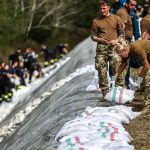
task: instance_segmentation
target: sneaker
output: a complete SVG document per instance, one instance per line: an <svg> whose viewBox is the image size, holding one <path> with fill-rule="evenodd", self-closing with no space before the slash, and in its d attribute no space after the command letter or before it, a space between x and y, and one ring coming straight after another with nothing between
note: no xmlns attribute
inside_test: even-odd
<svg viewBox="0 0 150 150"><path fill-rule="evenodd" d="M13 94L12 92L8 92L8 94L7 94L9 98L12 98Z"/></svg>
<svg viewBox="0 0 150 150"><path fill-rule="evenodd" d="M56 58L55 57L54 62L58 62L58 59Z"/></svg>
<svg viewBox="0 0 150 150"><path fill-rule="evenodd" d="M17 85L16 88L18 90L19 90L23 87L21 85Z"/></svg>
<svg viewBox="0 0 150 150"><path fill-rule="evenodd" d="M7 94L3 95L2 96L3 100L6 101L9 99Z"/></svg>
<svg viewBox="0 0 150 150"><path fill-rule="evenodd" d="M44 62L44 67L47 67L49 64L49 62L47 61Z"/></svg>
<svg viewBox="0 0 150 150"><path fill-rule="evenodd" d="M55 62L54 58L53 60L52 58L50 61L50 64L54 64Z"/></svg>

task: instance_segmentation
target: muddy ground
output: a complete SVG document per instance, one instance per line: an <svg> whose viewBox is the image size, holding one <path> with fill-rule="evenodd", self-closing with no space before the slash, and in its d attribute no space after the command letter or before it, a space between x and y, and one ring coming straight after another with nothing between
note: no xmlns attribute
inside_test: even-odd
<svg viewBox="0 0 150 150"><path fill-rule="evenodd" d="M134 140L130 143L135 146L135 150L150 150L150 110L146 111L148 112L143 113L139 116L130 122L130 124L125 126L127 130L130 134ZM133 106L133 110L138 111L139 111L143 110L145 106L143 104L144 99L143 94L144 93L139 93L136 97L136 99L134 99L132 104L130 105Z"/></svg>
<svg viewBox="0 0 150 150"><path fill-rule="evenodd" d="M150 110L146 111L148 112L143 113L139 116L130 122L130 124L125 126L127 130L131 135L134 140L130 143L135 146L135 150L150 150ZM131 104L128 104L133 107L133 110L137 111L141 111L143 110L145 106L144 105L144 93L142 92L136 92L135 97L135 98ZM133 69L135 70L132 69L133 76L135 76L137 74L137 70Z"/></svg>
<svg viewBox="0 0 150 150"><path fill-rule="evenodd" d="M135 149L136 150L150 150L150 111L144 114L142 114L138 117L132 121L131 122L128 126L126 126L127 131L128 131L134 140L131 144L134 145Z"/></svg>

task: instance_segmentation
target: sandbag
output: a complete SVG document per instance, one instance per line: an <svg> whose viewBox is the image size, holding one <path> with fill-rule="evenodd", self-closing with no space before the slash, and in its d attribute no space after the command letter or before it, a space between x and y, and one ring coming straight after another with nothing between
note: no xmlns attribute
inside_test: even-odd
<svg viewBox="0 0 150 150"><path fill-rule="evenodd" d="M124 104L128 102L131 102L133 100L135 91L121 87L115 87L113 88L108 92L104 98L109 101L113 103L111 104L116 104L116 103L120 104Z"/></svg>

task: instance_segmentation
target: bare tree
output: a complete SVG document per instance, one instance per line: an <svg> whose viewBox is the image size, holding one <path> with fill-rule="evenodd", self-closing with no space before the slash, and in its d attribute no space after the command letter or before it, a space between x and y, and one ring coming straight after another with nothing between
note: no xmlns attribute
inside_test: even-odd
<svg viewBox="0 0 150 150"><path fill-rule="evenodd" d="M25 37L27 37L31 29L33 24L34 18L35 13L37 4L37 2L36 4L37 0L31 0L31 9L29 9L29 15L30 13L29 22L26 28Z"/></svg>
<svg viewBox="0 0 150 150"><path fill-rule="evenodd" d="M28 36L32 28L67 28L67 25L71 23L74 19L73 16L79 12L81 10L77 9L77 4L81 1L79 0L74 1L66 0L29 0L27 4L27 1L25 4L25 0L15 0L15 11L14 16L16 17L18 12L20 11L26 15L24 16L29 16L25 19L28 19L24 29L24 33L26 37ZM69 18L69 21L67 21L67 18Z"/></svg>
<svg viewBox="0 0 150 150"><path fill-rule="evenodd" d="M34 29L38 30L38 28L43 29L55 30L62 28L67 28L72 25L74 20L74 16L80 11L79 7L78 7L81 0L72 1L70 0L12 0L11 2L8 0L0 0L3 5L3 9L6 13L8 10L8 14L12 15L11 17L17 18L16 20L17 20L16 24L18 24L18 28L22 34L26 37L28 37L32 29ZM11 6L11 10L10 12L10 8Z"/></svg>

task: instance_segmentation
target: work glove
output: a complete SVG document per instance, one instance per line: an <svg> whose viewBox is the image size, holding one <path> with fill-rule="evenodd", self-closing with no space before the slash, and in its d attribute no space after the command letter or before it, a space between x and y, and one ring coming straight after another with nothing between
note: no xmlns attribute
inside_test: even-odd
<svg viewBox="0 0 150 150"><path fill-rule="evenodd" d="M112 76L110 82L110 89L115 87L115 83L117 78L114 76Z"/></svg>
<svg viewBox="0 0 150 150"><path fill-rule="evenodd" d="M129 85L130 89L135 90L135 91L140 88L140 85L143 79L142 77L136 76L135 79L134 79L130 77L129 80Z"/></svg>

